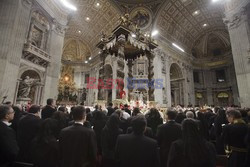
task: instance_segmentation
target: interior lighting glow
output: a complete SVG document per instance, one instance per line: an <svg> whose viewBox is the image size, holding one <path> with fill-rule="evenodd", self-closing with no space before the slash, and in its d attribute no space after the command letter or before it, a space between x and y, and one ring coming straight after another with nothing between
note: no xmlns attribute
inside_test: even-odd
<svg viewBox="0 0 250 167"><path fill-rule="evenodd" d="M171 44L178 49L183 52L185 52L184 49L181 48L181 47L174 43Z"/></svg>
<svg viewBox="0 0 250 167"><path fill-rule="evenodd" d="M151 35L152 37L157 35L159 32L158 30L154 30Z"/></svg>
<svg viewBox="0 0 250 167"><path fill-rule="evenodd" d="M77 9L75 6L68 2L68 0L61 0L62 4L66 7L74 11L78 10Z"/></svg>

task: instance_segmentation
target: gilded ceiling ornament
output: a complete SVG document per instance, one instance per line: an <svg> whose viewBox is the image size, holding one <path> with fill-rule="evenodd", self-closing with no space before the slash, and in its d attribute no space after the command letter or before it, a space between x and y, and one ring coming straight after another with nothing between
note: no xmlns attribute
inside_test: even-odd
<svg viewBox="0 0 250 167"><path fill-rule="evenodd" d="M144 7L138 7L131 11L130 18L132 22L138 26L138 28L143 29L143 30L149 27L152 22L152 15L150 11L148 9Z"/></svg>

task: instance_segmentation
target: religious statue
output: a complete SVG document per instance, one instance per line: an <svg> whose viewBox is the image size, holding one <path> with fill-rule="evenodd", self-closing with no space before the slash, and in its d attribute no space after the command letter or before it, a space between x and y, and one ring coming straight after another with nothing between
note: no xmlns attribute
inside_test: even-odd
<svg viewBox="0 0 250 167"><path fill-rule="evenodd" d="M18 97L24 98L28 98L29 94L30 94L31 87L37 83L38 81L39 83L39 79L35 79L31 78L28 76L26 76L24 80L20 82L19 90L18 93Z"/></svg>
<svg viewBox="0 0 250 167"><path fill-rule="evenodd" d="M143 101L143 93L141 91L139 94L139 99L137 100L142 101Z"/></svg>
<svg viewBox="0 0 250 167"><path fill-rule="evenodd" d="M129 14L127 13L125 13L125 15L120 17L120 24L125 26L128 27L133 23L129 20Z"/></svg>

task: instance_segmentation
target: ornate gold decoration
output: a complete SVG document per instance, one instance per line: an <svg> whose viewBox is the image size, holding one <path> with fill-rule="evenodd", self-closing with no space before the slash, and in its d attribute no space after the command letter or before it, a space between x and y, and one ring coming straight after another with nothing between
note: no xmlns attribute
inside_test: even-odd
<svg viewBox="0 0 250 167"><path fill-rule="evenodd" d="M61 73L61 77L59 81L58 89L59 93L58 97L58 101L75 101L77 97L75 92L76 92L77 88L76 90L73 74L74 76L74 71L72 67L70 66L63 66L62 69Z"/></svg>

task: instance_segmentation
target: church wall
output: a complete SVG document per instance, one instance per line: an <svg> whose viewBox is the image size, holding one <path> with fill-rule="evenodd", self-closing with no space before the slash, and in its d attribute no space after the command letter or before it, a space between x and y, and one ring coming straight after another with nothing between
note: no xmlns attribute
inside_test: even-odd
<svg viewBox="0 0 250 167"><path fill-rule="evenodd" d="M234 69L233 64L229 63L230 64L222 65L220 66L201 69L195 69L194 71L199 74L199 82L195 82L195 92L198 93L202 94L202 97L197 97L197 93L196 96L196 102L195 104L200 106L207 105L239 105L238 98L237 86L236 79L234 73ZM225 81L221 82L218 82L217 79L216 75L216 71L220 71L221 70L225 71ZM222 104L218 101L221 99L218 99L218 94L223 92L229 94L229 98L224 100L226 104Z"/></svg>
<svg viewBox="0 0 250 167"><path fill-rule="evenodd" d="M241 107L250 107L250 71L249 60L250 54L249 50L250 42L249 10L249 1L247 0L234 0L226 2L225 7L225 13L226 17L224 20L228 27L232 49L232 52L233 56L236 75L239 93L239 102L241 103Z"/></svg>
<svg viewBox="0 0 250 167"><path fill-rule="evenodd" d="M15 97L16 85L19 67L22 53L23 45L24 45L26 32L28 27L29 17L31 6L30 1L20 0L4 0L0 2L0 20L1 24L0 29L0 59L1 57L0 66L0 79L1 77L0 86L0 97L2 100L3 96L8 96L6 100L13 101Z"/></svg>
<svg viewBox="0 0 250 167"><path fill-rule="evenodd" d="M33 103L44 104L49 97L56 98L58 82L60 71L62 50L64 38L64 32L65 28L64 26L67 22L67 12L59 13L61 12L54 0L50 1L46 1L38 0L34 1L30 0L5 0L0 2L0 19L1 23L0 30L0 53L1 57L0 66L0 76L2 79L0 82L0 99L4 96L8 96L6 100L11 101L15 103L18 98L18 90L22 81L19 77L24 73L23 68L27 71L36 71L43 76L39 78L41 82L36 82L36 85L32 85L32 89L36 91L34 95ZM33 27L34 25L38 27L37 33L43 33L38 47L34 45L31 40ZM38 19L42 21L39 23ZM29 76L28 72L26 75Z"/></svg>

